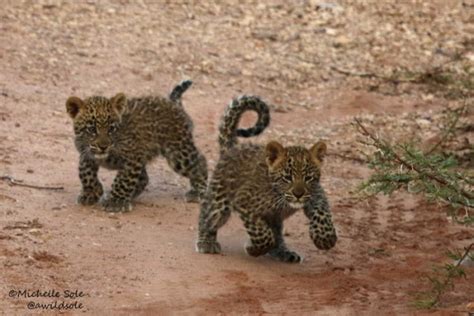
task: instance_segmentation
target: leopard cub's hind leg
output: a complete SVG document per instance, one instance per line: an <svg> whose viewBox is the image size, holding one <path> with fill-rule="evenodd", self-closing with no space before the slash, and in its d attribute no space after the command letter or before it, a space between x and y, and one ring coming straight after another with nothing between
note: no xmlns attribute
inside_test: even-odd
<svg viewBox="0 0 474 316"><path fill-rule="evenodd" d="M194 145L190 137L189 140L176 146L171 147L166 150L164 154L169 164L175 172L189 179L191 188L186 194L186 198L187 202L198 202L200 198L202 198L206 190L208 173L207 172L207 164L205 158Z"/></svg>
<svg viewBox="0 0 474 316"><path fill-rule="evenodd" d="M263 218L245 215L241 213L241 217L244 223L244 225L250 238L249 242L246 244L245 249L247 253L252 256L260 256L265 254L273 248L275 247L276 243L275 235L272 229L269 225Z"/></svg>
<svg viewBox="0 0 474 316"><path fill-rule="evenodd" d="M146 167L143 167L138 179L138 182L132 196L132 198L135 198L139 196L145 189L149 181L149 178L146 169Z"/></svg>
<svg viewBox="0 0 474 316"><path fill-rule="evenodd" d="M217 230L227 222L230 217L231 211L229 206L226 200L215 200L215 191L212 190L212 184L210 190L202 203L199 220L199 228L198 239L196 243L196 251L203 253L209 253L213 254L222 252L220 245L217 241Z"/></svg>

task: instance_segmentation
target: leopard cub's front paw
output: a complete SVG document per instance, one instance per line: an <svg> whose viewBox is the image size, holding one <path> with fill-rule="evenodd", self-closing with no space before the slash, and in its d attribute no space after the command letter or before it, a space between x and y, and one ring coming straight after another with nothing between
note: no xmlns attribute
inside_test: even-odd
<svg viewBox="0 0 474 316"><path fill-rule="evenodd" d="M100 203L104 210L108 212L126 212L131 211L132 207L132 206L129 200L111 197L111 196L104 195L100 200Z"/></svg>
<svg viewBox="0 0 474 316"><path fill-rule="evenodd" d="M94 191L90 192L86 192L82 191L78 197L77 199L77 203L83 205L92 205L97 203L101 197L102 196L102 192L101 191L95 192Z"/></svg>
<svg viewBox="0 0 474 316"><path fill-rule="evenodd" d="M245 250L247 254L251 256L256 257L266 254L273 246L274 245L263 245L257 246L251 243L253 242L250 241L249 240L245 246Z"/></svg>
<svg viewBox="0 0 474 316"><path fill-rule="evenodd" d="M293 251L286 249L285 249L276 248L269 251L268 254L272 257L280 261L290 263L299 263L303 261L303 258L297 253Z"/></svg>
<svg viewBox="0 0 474 316"><path fill-rule="evenodd" d="M198 240L196 244L196 251L200 253L214 254L218 254L221 252L221 248L220 244L216 241L202 240Z"/></svg>
<svg viewBox="0 0 474 316"><path fill-rule="evenodd" d="M199 195L198 191L194 189L190 189L185 195L185 199L187 203L199 203Z"/></svg>
<svg viewBox="0 0 474 316"><path fill-rule="evenodd" d="M328 250L334 247L337 241L337 236L334 232L333 234L329 234L320 236L315 234L312 236L313 240L313 242L318 249L324 250Z"/></svg>

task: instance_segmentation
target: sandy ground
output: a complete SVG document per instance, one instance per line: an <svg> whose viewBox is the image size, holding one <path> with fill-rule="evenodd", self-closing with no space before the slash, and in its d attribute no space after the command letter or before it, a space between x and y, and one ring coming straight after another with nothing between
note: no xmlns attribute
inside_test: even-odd
<svg viewBox="0 0 474 316"><path fill-rule="evenodd" d="M82 303L82 309L68 310L65 314L140 315L193 314L249 314L392 315L413 314L466 315L466 305L474 300L473 268L443 299L441 306L433 311L419 311L412 306L417 292L431 288L425 277L431 273L433 265L448 262L445 251L466 246L473 241L474 228L451 223L441 207L404 194L358 201L351 192L369 174L366 166L337 154L356 153L350 122L355 115L389 119L394 122L408 113L426 115L455 102L414 87L392 93L373 91L356 79L331 70L331 64L347 69L359 64L364 71L409 65L416 69L446 57L426 54L427 48L439 42L446 54L463 45L471 30L472 16L457 1L399 6L399 16L376 2L365 5L343 1L318 7L318 1L300 1L290 5L275 0L265 4L231 1L205 3L162 1L153 4L135 1L1 1L0 18L0 176L10 176L24 184L64 188L53 190L10 185L0 180L0 313L7 315L28 314L27 302L46 303L61 301ZM96 207L83 207L74 203L81 187L77 174L77 155L72 142L72 126L63 106L68 96L109 95L122 91L129 95L167 94L175 83L190 77L196 83L184 96L185 107L195 122L195 140L213 168L217 155L217 125L222 111L231 98L242 93L258 94L274 105L270 129L254 142L265 142L273 137L289 144L304 134L304 144L323 138L331 145L322 181L327 191L340 238L335 248L327 252L315 249L308 237L306 219L301 212L289 219L286 225L287 243L306 258L301 265L287 265L266 257L252 258L244 254L245 231L236 217L220 232L223 255L204 255L193 252L199 206L183 202L188 182L172 172L163 159L157 159L149 168L151 182L130 213L111 215ZM59 291L61 298L10 297L11 290ZM391 37L399 36L402 47L407 40L406 58L395 59ZM370 26L378 25L381 12L391 19L405 19L405 26L389 22L376 33ZM420 41L417 36L428 29L434 34L430 42ZM64 290L83 291L81 298L64 298ZM101 170L100 177L109 186L115 174ZM391 43L376 42L380 36ZM37 309L36 313L58 313ZM244 123L253 123L250 115Z"/></svg>

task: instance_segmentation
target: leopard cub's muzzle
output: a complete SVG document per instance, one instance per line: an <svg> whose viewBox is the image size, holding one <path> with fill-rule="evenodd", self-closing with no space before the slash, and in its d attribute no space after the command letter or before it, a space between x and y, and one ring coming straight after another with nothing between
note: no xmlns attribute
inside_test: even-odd
<svg viewBox="0 0 474 316"><path fill-rule="evenodd" d="M91 152L96 158L101 159L106 158L108 155L112 144L111 140L107 137L102 137L99 135L96 139L95 141L90 144L90 148Z"/></svg>
<svg viewBox="0 0 474 316"><path fill-rule="evenodd" d="M286 196L287 201L289 205L293 208L302 208L305 202L308 200L309 196L308 191L304 184L305 183L295 183L290 190Z"/></svg>

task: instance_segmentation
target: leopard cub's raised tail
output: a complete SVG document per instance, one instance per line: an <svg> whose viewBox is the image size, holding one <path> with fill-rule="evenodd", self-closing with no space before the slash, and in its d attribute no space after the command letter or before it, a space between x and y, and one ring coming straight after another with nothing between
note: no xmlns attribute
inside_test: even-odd
<svg viewBox="0 0 474 316"><path fill-rule="evenodd" d="M174 87L169 96L169 99L174 102L180 103L182 95L187 91L192 84L193 82L190 80L184 80Z"/></svg>
<svg viewBox="0 0 474 316"><path fill-rule="evenodd" d="M233 147L237 144L237 137L250 137L258 135L270 124L270 114L268 105L256 96L248 96L244 95L237 98L233 99L226 109L222 118L219 128L219 141L221 153ZM247 111L254 111L259 115L256 124L252 127L244 129L237 128L242 114Z"/></svg>

